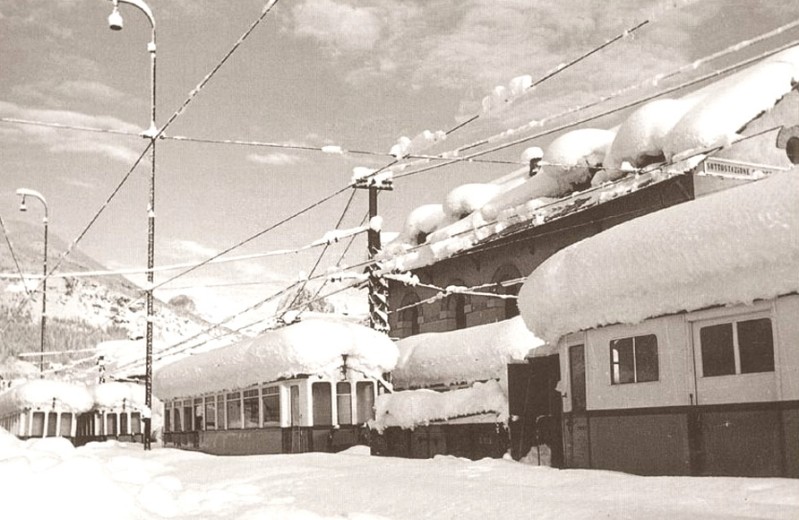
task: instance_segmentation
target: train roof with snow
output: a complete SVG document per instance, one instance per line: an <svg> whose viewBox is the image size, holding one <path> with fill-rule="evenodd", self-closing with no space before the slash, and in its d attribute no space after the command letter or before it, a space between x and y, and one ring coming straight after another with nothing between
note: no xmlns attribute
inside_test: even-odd
<svg viewBox="0 0 799 520"><path fill-rule="evenodd" d="M632 220L565 248L548 259L528 277L520 293L520 309L529 328L548 341L555 342L564 334L616 323L637 323L647 318L722 305L745 304L799 291L799 211L796 201L799 190L799 168L747 185L741 186Z"/></svg>
<svg viewBox="0 0 799 520"><path fill-rule="evenodd" d="M394 368L398 355L395 345L388 337L367 327L337 317L313 317L282 328L268 331L259 336L217 349L187 357L165 366L156 372L154 380L154 393L164 400L246 387L259 383L310 375L332 376L344 367L377 379Z"/></svg>

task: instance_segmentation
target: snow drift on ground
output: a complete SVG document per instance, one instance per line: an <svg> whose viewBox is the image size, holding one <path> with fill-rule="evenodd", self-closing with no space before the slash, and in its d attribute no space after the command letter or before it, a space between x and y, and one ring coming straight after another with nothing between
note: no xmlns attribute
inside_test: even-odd
<svg viewBox="0 0 799 520"><path fill-rule="evenodd" d="M718 305L749 303L756 299L766 299L799 290L799 167L761 181L737 187L632 220L565 248L548 259L530 275L520 291L519 304L525 323L536 335L554 343L562 334L613 323L636 323L650 317Z"/></svg>
<svg viewBox="0 0 799 520"><path fill-rule="evenodd" d="M139 444L95 443L76 449L63 439L44 439L22 442L0 429L0 481L2 517L40 519L202 519L360 520L440 518L477 519L560 519L643 518L656 520L756 518L793 519L799 506L799 482L795 479L743 478L639 477L604 471L550 469L495 458L476 461L444 456L423 460L368 456L368 448L356 447L338 454L320 453L227 457L155 447L146 453Z"/></svg>
<svg viewBox="0 0 799 520"><path fill-rule="evenodd" d="M318 317L302 321L229 346L188 357L157 370L154 379L154 393L163 400L250 386L254 384L305 374L333 375L341 368L343 355L348 355L347 363L351 368L363 371L366 375L377 377L393 369L399 355L394 343L383 334L366 327L333 317L326 318Z"/></svg>
<svg viewBox="0 0 799 520"><path fill-rule="evenodd" d="M396 342L401 356L391 377L396 388L413 388L476 382L500 378L505 374L508 363L512 360L523 360L530 350L540 346L544 343L528 330L519 316L511 319L449 332L419 334Z"/></svg>

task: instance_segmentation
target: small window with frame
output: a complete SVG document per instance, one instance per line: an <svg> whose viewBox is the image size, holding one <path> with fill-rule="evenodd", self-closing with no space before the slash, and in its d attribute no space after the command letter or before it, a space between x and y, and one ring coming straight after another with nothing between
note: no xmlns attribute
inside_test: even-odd
<svg viewBox="0 0 799 520"><path fill-rule="evenodd" d="M710 377L767 372L775 372L772 324L768 317L761 318L735 320L707 325L700 328L699 335L702 370L702 377Z"/></svg>
<svg viewBox="0 0 799 520"><path fill-rule="evenodd" d="M610 343L611 383L615 385L657 381L659 377L659 368L657 342L657 337L653 334L614 339Z"/></svg>

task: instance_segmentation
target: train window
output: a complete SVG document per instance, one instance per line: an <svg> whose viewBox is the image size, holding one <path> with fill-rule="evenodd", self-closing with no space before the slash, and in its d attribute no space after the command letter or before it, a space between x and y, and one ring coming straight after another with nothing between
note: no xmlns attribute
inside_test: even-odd
<svg viewBox="0 0 799 520"><path fill-rule="evenodd" d="M657 344L657 339L655 335L645 335L612 340L610 344L611 362L611 384L621 384L657 381L659 376L659 370Z"/></svg>
<svg viewBox="0 0 799 520"><path fill-rule="evenodd" d="M182 404L183 410L183 419L184 431L193 431L194 423L194 411L191 400L184 400Z"/></svg>
<svg viewBox="0 0 799 520"><path fill-rule="evenodd" d="M572 411L579 412L586 411L587 403L586 380L585 349L584 344L569 346L570 383Z"/></svg>
<svg viewBox="0 0 799 520"><path fill-rule="evenodd" d="M733 341L733 328L731 322L722 324L705 327L700 328L700 337L703 373L703 377L711 377L735 374L735 357Z"/></svg>
<svg viewBox="0 0 799 520"><path fill-rule="evenodd" d="M313 414L313 425L317 426L332 425L331 383L313 383L312 388Z"/></svg>
<svg viewBox="0 0 799 520"><path fill-rule="evenodd" d="M181 410L177 403L174 407L174 426L173 431L178 432L182 431L181 414Z"/></svg>
<svg viewBox="0 0 799 520"><path fill-rule="evenodd" d="M30 432L31 436L38 437L42 437L44 434L44 427L45 417L44 412L33 412L31 420L31 425Z"/></svg>
<svg viewBox="0 0 799 520"><path fill-rule="evenodd" d="M259 399L258 388L254 389L246 390L243 393L244 428L256 428L260 426L259 411Z"/></svg>
<svg viewBox="0 0 799 520"><path fill-rule="evenodd" d="M217 395L217 419L218 429L227 429L225 401L224 395Z"/></svg>
<svg viewBox="0 0 799 520"><path fill-rule="evenodd" d="M773 337L772 333L771 320L767 318L750 320L737 322L737 335L740 358L740 373L746 373L771 372L775 370L774 360Z"/></svg>
<svg viewBox="0 0 799 520"><path fill-rule="evenodd" d="M57 431L58 421L58 412L49 412L47 420L47 437L53 437L57 435L58 429Z"/></svg>
<svg viewBox="0 0 799 520"><path fill-rule="evenodd" d="M739 374L766 372L773 372L775 368L772 326L770 318L758 318L710 325L700 328L700 343L702 363L702 377L710 377Z"/></svg>
<svg viewBox="0 0 799 520"><path fill-rule="evenodd" d="M357 423L362 424L374 418L374 407L375 393L374 384L371 382L357 382L356 387L357 417Z"/></svg>
<svg viewBox="0 0 799 520"><path fill-rule="evenodd" d="M337 412L338 424L352 424L352 405L351 384L348 382L340 382L336 384L337 408Z"/></svg>
<svg viewBox="0 0 799 520"><path fill-rule="evenodd" d="M242 416L241 418L242 408L241 397L239 392L228 393L226 397L227 429L238 429L242 428Z"/></svg>
<svg viewBox="0 0 799 520"><path fill-rule="evenodd" d="M269 387L264 387L262 396L263 414L263 424L272 423L280 423L280 395L278 386L271 386Z"/></svg>
<svg viewBox="0 0 799 520"><path fill-rule="evenodd" d="M106 426L105 435L118 435L117 426L117 414L113 413L106 414Z"/></svg>
<svg viewBox="0 0 799 520"><path fill-rule="evenodd" d="M205 419L205 430L216 430L216 400L215 396L205 397L205 411L204 415Z"/></svg>
<svg viewBox="0 0 799 520"><path fill-rule="evenodd" d="M203 398L195 398L193 404L194 404L193 408L194 426L193 431L199 431L203 430L204 423L204 419L203 415L204 413Z"/></svg>
<svg viewBox="0 0 799 520"><path fill-rule="evenodd" d="M73 413L62 413L61 415L60 430L59 435L61 436L68 437L72 435Z"/></svg>
<svg viewBox="0 0 799 520"><path fill-rule="evenodd" d="M131 412L130 417L131 421L131 429L130 433L133 435L137 435L142 433L141 424L141 414L138 412Z"/></svg>

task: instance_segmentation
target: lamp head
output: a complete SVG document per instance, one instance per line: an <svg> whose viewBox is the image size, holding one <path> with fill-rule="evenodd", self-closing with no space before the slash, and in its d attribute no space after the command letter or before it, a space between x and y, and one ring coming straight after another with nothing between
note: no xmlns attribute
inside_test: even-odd
<svg viewBox="0 0 799 520"><path fill-rule="evenodd" d="M123 19L119 11L118 7L117 2L114 2L113 12L108 16L109 29L116 31L122 30L123 26Z"/></svg>
<svg viewBox="0 0 799 520"><path fill-rule="evenodd" d="M25 212L27 211L26 200L25 196L22 196L22 197L19 209L21 212Z"/></svg>

